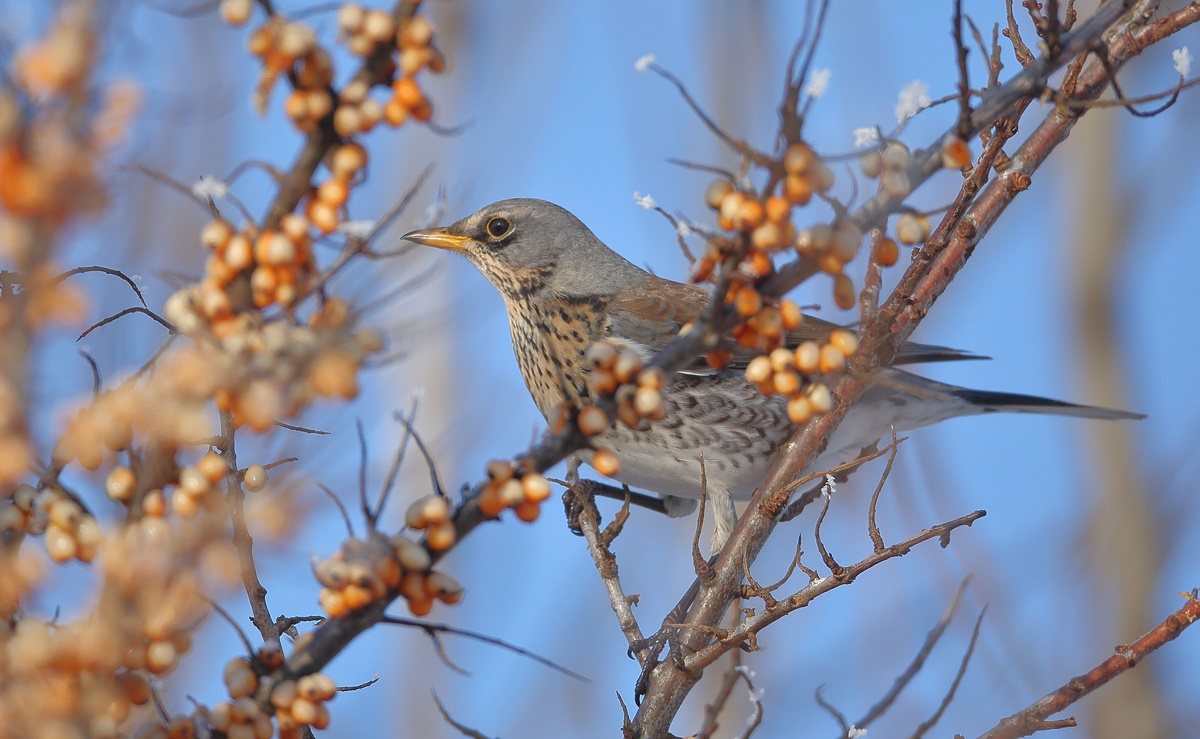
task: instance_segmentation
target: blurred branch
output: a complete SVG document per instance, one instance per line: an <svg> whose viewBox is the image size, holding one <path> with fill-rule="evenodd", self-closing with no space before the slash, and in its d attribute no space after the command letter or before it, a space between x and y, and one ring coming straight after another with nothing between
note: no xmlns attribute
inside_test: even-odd
<svg viewBox="0 0 1200 739"><path fill-rule="evenodd" d="M1021 711L1002 720L994 727L981 735L978 739L1018 739L1049 728L1058 728L1064 724L1060 721L1049 727L1045 719L1061 711L1114 678L1137 665L1144 657L1173 640L1200 618L1200 602L1197 598L1197 591L1193 590L1187 597L1185 604L1156 627L1130 645L1118 647L1115 654L1085 674L1073 678L1064 685Z"/></svg>

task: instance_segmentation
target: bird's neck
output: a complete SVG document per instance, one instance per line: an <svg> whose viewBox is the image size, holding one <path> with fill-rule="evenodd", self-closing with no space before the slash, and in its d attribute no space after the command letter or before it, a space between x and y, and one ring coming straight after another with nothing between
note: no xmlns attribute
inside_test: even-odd
<svg viewBox="0 0 1200 739"><path fill-rule="evenodd" d="M528 389L542 414L549 420L562 404L589 396L585 355L592 344L608 336L606 314L607 300L602 296L573 297L555 296L543 296L531 299L506 299L514 352Z"/></svg>

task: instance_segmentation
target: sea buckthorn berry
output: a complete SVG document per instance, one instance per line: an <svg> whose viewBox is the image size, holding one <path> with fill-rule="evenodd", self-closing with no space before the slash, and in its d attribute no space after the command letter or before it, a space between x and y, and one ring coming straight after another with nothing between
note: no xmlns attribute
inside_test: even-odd
<svg viewBox="0 0 1200 739"><path fill-rule="evenodd" d="M619 459L615 453L606 449L597 449L593 455L592 465L600 474L611 477L619 473L620 469L620 463Z"/></svg>
<svg viewBox="0 0 1200 739"><path fill-rule="evenodd" d="M836 347L845 357L850 357L858 350L859 343L856 335L850 331L845 329L836 329L830 333L828 340L829 345Z"/></svg>
<svg viewBox="0 0 1200 739"><path fill-rule="evenodd" d="M784 300L780 302L779 311L783 327L787 330L794 330L800 327L803 323L803 314L800 308L795 302L788 300Z"/></svg>
<svg viewBox="0 0 1200 739"><path fill-rule="evenodd" d="M897 218L895 228L897 240L907 245L922 243L928 238L931 232L930 222L926 216L920 214L904 213Z"/></svg>
<svg viewBox="0 0 1200 739"><path fill-rule="evenodd" d="M818 368L820 356L820 347L815 341L806 341L798 345L794 353L794 365L797 370L803 374L808 375L816 373Z"/></svg>
<svg viewBox="0 0 1200 739"><path fill-rule="evenodd" d="M857 298L853 282L849 276L845 274L839 274L835 277L834 284L834 296L836 305L843 310L849 310L854 306Z"/></svg>
<svg viewBox="0 0 1200 739"><path fill-rule="evenodd" d="M784 169L789 174L806 174L816 161L816 156L810 147L802 143L797 143L789 146L784 155L783 160Z"/></svg>
<svg viewBox="0 0 1200 739"><path fill-rule="evenodd" d="M961 170L971 165L971 155L969 146L964 140L952 134L947 134L942 143L942 158L943 166L949 169L956 169Z"/></svg>
<svg viewBox="0 0 1200 739"><path fill-rule="evenodd" d="M589 405L581 410L578 417L578 425L580 429L585 435L592 436L602 433L608 428L609 420L607 414L597 406Z"/></svg>
<svg viewBox="0 0 1200 739"><path fill-rule="evenodd" d="M753 358L748 364L745 373L747 380L752 383L756 384L764 382L772 376L773 372L769 358L763 355L760 355Z"/></svg>
<svg viewBox="0 0 1200 739"><path fill-rule="evenodd" d="M733 191L733 187L732 183L725 179L716 179L709 184L704 193L704 200L707 206L715 210L720 208L723 201L726 195Z"/></svg>
<svg viewBox="0 0 1200 739"><path fill-rule="evenodd" d="M540 502L549 498L551 494L551 488L550 484L545 477L537 473L529 473L522 478L521 483L525 497L527 501Z"/></svg>
<svg viewBox="0 0 1200 739"><path fill-rule="evenodd" d="M884 169L884 162L882 154L877 150L873 150L863 154L859 159L859 166L864 176L870 179L878 178Z"/></svg>
<svg viewBox="0 0 1200 739"><path fill-rule="evenodd" d="M249 466L245 471L243 480L246 488L249 492L259 492L265 488L268 478L267 473L264 467L258 464Z"/></svg>
<svg viewBox="0 0 1200 739"><path fill-rule="evenodd" d="M788 399L787 408L787 412L790 420L794 423L798 424L805 423L812 416L812 411L807 397L803 395L795 395Z"/></svg>
<svg viewBox="0 0 1200 739"><path fill-rule="evenodd" d="M898 262L899 256L899 249L895 240L885 236L877 240L872 247L872 255L875 260L880 266L887 267L893 266Z"/></svg>

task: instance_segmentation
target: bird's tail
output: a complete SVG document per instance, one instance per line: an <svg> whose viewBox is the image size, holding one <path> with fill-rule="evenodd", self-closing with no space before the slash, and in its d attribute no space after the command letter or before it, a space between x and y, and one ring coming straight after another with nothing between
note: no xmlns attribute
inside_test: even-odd
<svg viewBox="0 0 1200 739"><path fill-rule="evenodd" d="M952 395L986 412L1014 412L1048 414L1100 419L1144 419L1146 415L1127 411L1076 404L1037 396L1000 392L982 391L963 388L956 388L951 391Z"/></svg>

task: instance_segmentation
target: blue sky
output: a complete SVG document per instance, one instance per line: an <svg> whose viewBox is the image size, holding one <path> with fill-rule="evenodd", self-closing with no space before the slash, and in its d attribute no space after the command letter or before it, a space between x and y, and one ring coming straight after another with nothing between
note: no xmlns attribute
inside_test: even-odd
<svg viewBox="0 0 1200 739"><path fill-rule="evenodd" d="M372 173L350 206L354 218L377 218L432 161L447 223L502 197L541 197L568 207L614 249L663 276L681 279L686 269L667 223L634 205L633 192L649 193L668 210L707 219L700 197L708 178L665 162L671 156L731 167L736 161L704 129L666 82L634 70L634 60L649 52L683 80L722 127L770 149L784 62L801 25L800 2L511 3L457 0L426 5L451 61L446 74L427 83L439 123L468 125L451 138L413 127L369 135ZM966 574L973 577L962 609L934 656L877 734L905 733L935 709L957 666L975 615L988 606L975 659L939 730L972 735L1106 657L1112 645L1139 635L1113 632L1104 610L1122 583L1091 574L1084 521L1098 481L1091 422L1031 416L987 416L920 431L905 445L881 507L881 526L892 541L979 507L990 514L943 550L930 546L872 572L768 630L747 661L766 690L764 736L830 736L837 728L811 699L815 687L852 717L863 713L901 671ZM1152 612L1164 616L1180 603L1174 592L1196 587L1195 441L1200 415L1191 377L1199 359L1194 334L1198 182L1197 97L1186 92L1174 110L1146 121L1110 109L1086 117L1111 119L1113 143L1096 151L1068 142L993 230L917 332L917 338L988 354L994 361L929 367L927 375L972 387L1033 393L1086 402L1069 286L1082 254L1067 250L1075 219L1095 217L1072 204L1086 157L1115 157L1113 185L1128 217L1126 254L1113 289L1128 407L1151 417L1125 427L1163 547ZM501 650L449 639L450 654L473 674L461 677L440 663L420 633L381 629L361 637L329 670L341 685L381 676L377 685L335 701L333 734L455 735L437 716L427 691L434 687L455 717L491 736L612 736L621 721L614 690L630 700L635 673L582 541L568 534L553 500L537 524L486 525L455 551L444 565L469 589L461 606L436 609L432 617L517 643L592 678L583 685ZM329 554L343 535L336 513L306 479L354 495L355 418L369 428L376 482L399 434L388 413L424 388L419 423L451 488L479 478L486 460L519 452L544 426L516 371L500 297L464 260L421 251L390 262L359 265L334 287L365 301L428 269L416 287L369 314L404 357L367 378L361 399L345 408L323 407L307 419L335 433L332 438L247 440L241 457L270 459L302 449L295 493L312 499L314 518L263 562L272 607L285 614L314 612L316 588L306 573L309 557ZM242 51L246 31L223 28L211 15L181 20L137 4L125 7L131 24L108 53L113 74L133 74L146 88L146 117L123 158L155 166L182 181L226 173L246 158L286 165L301 143L276 113L259 120L247 108L255 68ZM815 65L832 70L829 92L814 106L805 134L819 152L848 152L859 126L891 127L899 89L919 78L936 98L954 90L949 3L835 2ZM117 195L111 219L75 235L65 261L106 263L139 273L160 302L168 293L161 270L199 271L202 255L194 240L205 213L129 174L113 174ZM628 591L643 594L637 614L651 630L690 581L691 523L636 513L615 548ZM1146 662L1177 725L1196 721L1198 641L1189 634ZM879 470L872 466L842 487L826 526L827 540L843 562L869 553L862 512ZM213 648L191 659L187 693L214 701L222 690L210 662L220 664L238 648L224 623L204 627ZM59 359L74 351L65 335L48 346L40 390L61 406L86 389L87 371ZM1200 42L1191 30L1131 66L1122 77L1129 91L1154 91L1174 85L1169 49ZM153 348L152 338L113 331L88 343L107 373L127 371ZM783 572L799 532L810 537L812 521L806 517L781 530L759 560L762 581ZM917 117L903 136L915 148L935 140L954 118L947 106ZM817 278L795 296L833 320L854 320L832 308L828 281ZM955 176L944 173L913 197L917 207L937 207L955 194ZM234 187L256 213L273 193L265 176L253 172ZM380 246L393 246L437 198L429 186ZM393 514L428 489L424 470L414 456ZM1002 17L1003 3L975 1L964 7L986 32ZM676 732L695 730L705 694L702 686L684 708ZM123 295L89 284L97 310L122 306ZM1022 128L1029 131L1047 108L1033 105ZM745 704L734 704L726 724L739 726ZM313 18L319 32L332 33L332 16ZM230 611L245 613L244 599L229 597ZM1003 78L1017 66L1008 54Z"/></svg>

